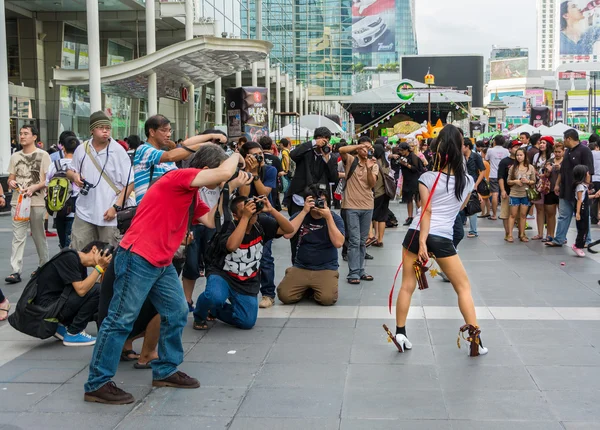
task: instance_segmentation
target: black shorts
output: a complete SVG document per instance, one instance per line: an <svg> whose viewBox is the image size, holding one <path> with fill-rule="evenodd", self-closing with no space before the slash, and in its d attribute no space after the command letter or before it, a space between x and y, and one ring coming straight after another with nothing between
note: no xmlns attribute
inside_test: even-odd
<svg viewBox="0 0 600 430"><path fill-rule="evenodd" d="M429 234L426 243L428 251L432 253L437 258L444 258L453 256L457 254L457 252L452 240L444 237ZM419 248L419 243L420 231L412 229L409 229L403 242L403 247L414 254L418 254Z"/></svg>
<svg viewBox="0 0 600 430"><path fill-rule="evenodd" d="M547 193L549 194L544 195L544 205L558 205L559 203L559 196L558 196L553 192Z"/></svg>

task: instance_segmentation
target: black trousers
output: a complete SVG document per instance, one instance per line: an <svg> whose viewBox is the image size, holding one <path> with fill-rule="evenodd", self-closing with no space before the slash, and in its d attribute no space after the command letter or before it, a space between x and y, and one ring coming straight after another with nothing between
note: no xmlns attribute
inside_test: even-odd
<svg viewBox="0 0 600 430"><path fill-rule="evenodd" d="M582 249L584 248L587 237L589 233L589 222L588 220L590 215L589 210L589 199L586 198L583 202L580 211L580 220L576 221L577 233L575 244L576 247Z"/></svg>
<svg viewBox="0 0 600 430"><path fill-rule="evenodd" d="M291 255L292 266L295 260L295 259L299 238L298 232L290 239ZM304 208L297 205L292 200L288 206L288 213L290 217L299 212Z"/></svg>
<svg viewBox="0 0 600 430"><path fill-rule="evenodd" d="M59 314L58 319L67 329L70 334L77 334L86 329L88 323L95 320L95 315L97 314L100 297L100 289L98 284L95 284L89 292L85 296L81 297L72 288L66 302Z"/></svg>
<svg viewBox="0 0 600 430"><path fill-rule="evenodd" d="M592 224L596 224L600 221L598 218L598 208L600 201L600 199L595 199L591 200L591 207L590 214L591 222ZM600 190L600 182L595 181L597 182L593 182L593 187L596 192Z"/></svg>

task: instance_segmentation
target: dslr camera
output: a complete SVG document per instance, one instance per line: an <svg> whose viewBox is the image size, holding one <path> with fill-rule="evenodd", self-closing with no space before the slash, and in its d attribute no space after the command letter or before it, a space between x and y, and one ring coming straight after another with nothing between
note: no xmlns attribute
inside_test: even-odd
<svg viewBox="0 0 600 430"><path fill-rule="evenodd" d="M265 205L261 198L262 197L258 197L254 196L256 197L249 198L245 200L245 204L247 204L254 201L256 208L255 214L260 212L264 209Z"/></svg>
<svg viewBox="0 0 600 430"><path fill-rule="evenodd" d="M80 189L80 194L84 196L88 195L90 189L94 188L94 185L84 179L81 179L83 185Z"/></svg>
<svg viewBox="0 0 600 430"><path fill-rule="evenodd" d="M259 154L254 154L254 156L256 160L259 164L263 162L264 160L264 159L263 155Z"/></svg>
<svg viewBox="0 0 600 430"><path fill-rule="evenodd" d="M367 155L369 159L373 158L374 156L374 152L371 150L369 150Z"/></svg>
<svg viewBox="0 0 600 430"><path fill-rule="evenodd" d="M318 188L319 187L317 199L315 201L315 208L320 209L324 209L325 207L326 198L325 194L326 186L323 184L319 184Z"/></svg>

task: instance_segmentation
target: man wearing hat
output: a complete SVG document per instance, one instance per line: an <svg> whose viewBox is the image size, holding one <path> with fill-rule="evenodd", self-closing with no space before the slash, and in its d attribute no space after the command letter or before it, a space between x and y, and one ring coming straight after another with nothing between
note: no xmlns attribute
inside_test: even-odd
<svg viewBox="0 0 600 430"><path fill-rule="evenodd" d="M127 153L117 141L111 138L111 122L104 112L98 111L90 116L90 127L91 139L78 146L74 154L71 168L67 174L68 178L81 189L77 201L75 218L72 231L72 248L78 250L90 242L98 240L109 243L113 246L117 244L117 227L116 212L124 205L126 193L125 188L131 166L131 162ZM133 177L131 177L129 188L133 189Z"/></svg>

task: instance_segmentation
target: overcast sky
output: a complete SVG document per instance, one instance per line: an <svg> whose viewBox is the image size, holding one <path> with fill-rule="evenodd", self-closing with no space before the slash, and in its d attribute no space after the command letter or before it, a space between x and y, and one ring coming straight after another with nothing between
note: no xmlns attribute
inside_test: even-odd
<svg viewBox="0 0 600 430"><path fill-rule="evenodd" d="M536 52L536 0L462 0L458 1L440 0L416 0L416 13L417 35L419 54L425 55L434 54L483 54L486 62L493 44L503 47L529 47L530 57L530 68L535 68Z"/></svg>

